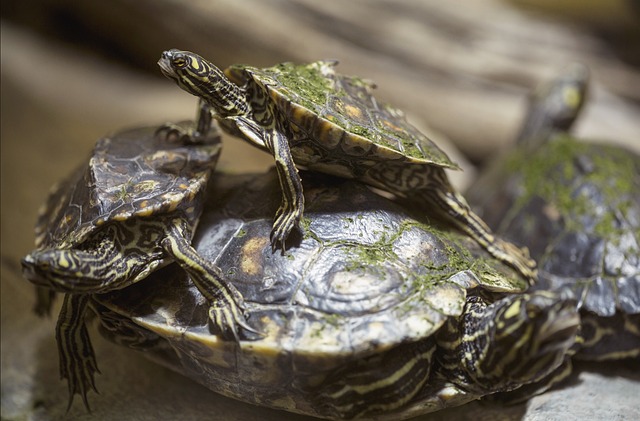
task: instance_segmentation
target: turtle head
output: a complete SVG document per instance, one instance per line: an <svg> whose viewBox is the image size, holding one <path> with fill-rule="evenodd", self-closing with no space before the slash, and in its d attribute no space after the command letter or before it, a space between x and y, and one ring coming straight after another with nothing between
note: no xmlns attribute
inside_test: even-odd
<svg viewBox="0 0 640 421"><path fill-rule="evenodd" d="M219 68L195 53L174 49L163 52L158 64L163 74L170 79L174 80L178 86L187 92L203 100L212 107L216 114L225 117L245 114L249 108L243 90L229 80Z"/></svg>
<svg viewBox="0 0 640 421"><path fill-rule="evenodd" d="M589 79L589 68L579 63L573 63L565 69L562 73L552 80L541 84L533 91L530 97L528 111L517 139L519 143L532 143L534 147L540 142L545 142L556 133L565 132L571 128L578 117L586 99Z"/></svg>
<svg viewBox="0 0 640 421"><path fill-rule="evenodd" d="M83 253L72 249L44 249L34 251L22 259L22 267L23 275L31 282L37 286L64 293L71 292L92 292L103 282L91 267L89 262L84 258Z"/></svg>
<svg viewBox="0 0 640 421"><path fill-rule="evenodd" d="M64 293L96 293L117 288L130 277L127 269L131 270L126 257L116 245L116 231L112 229L105 229L74 246L62 245L58 247L38 248L22 259L23 276L37 286Z"/></svg>

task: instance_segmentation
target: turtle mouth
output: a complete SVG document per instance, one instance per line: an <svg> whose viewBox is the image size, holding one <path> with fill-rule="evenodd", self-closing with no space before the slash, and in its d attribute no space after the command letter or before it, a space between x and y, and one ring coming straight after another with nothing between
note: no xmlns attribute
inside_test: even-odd
<svg viewBox="0 0 640 421"><path fill-rule="evenodd" d="M161 57L157 63L158 64L163 75L167 77L172 79L176 79L177 77L176 73L175 72L170 63L170 60L167 55L167 52L164 52Z"/></svg>
<svg viewBox="0 0 640 421"><path fill-rule="evenodd" d="M39 271L35 259L30 255L28 255L22 259L22 272L24 277L28 280L35 285L43 287L51 287L51 282Z"/></svg>

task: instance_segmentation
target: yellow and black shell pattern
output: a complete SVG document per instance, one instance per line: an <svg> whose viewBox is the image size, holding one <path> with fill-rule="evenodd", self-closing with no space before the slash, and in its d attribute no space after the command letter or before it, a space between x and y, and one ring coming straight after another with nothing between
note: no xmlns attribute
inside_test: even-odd
<svg viewBox="0 0 640 421"><path fill-rule="evenodd" d="M355 156L365 161L395 160L427 164L453 169L460 169L437 145L407 121L403 112L387 104L380 102L373 96L374 84L370 81L356 77L342 75L335 72L336 61L319 61L314 63L299 65L286 62L269 68L257 68L240 65L234 65L225 70L225 74L235 83L248 89L252 97L252 107L259 109L261 104L269 102L275 105L277 113L288 121L292 131L289 135L292 153L299 158L303 156L306 161L313 162L315 154L321 156L324 161L333 157L338 163L343 155Z"/></svg>
<svg viewBox="0 0 640 421"><path fill-rule="evenodd" d="M192 244L201 256L219 266L227 280L243 294L248 323L263 335L236 343L225 341L209 332L206 301L172 264L124 290L94 296L94 304L108 339L144 350L145 354L221 394L255 404L328 418L332 413L317 404L318 395L346 370L358 370L366 364L374 364L377 372L386 368L379 360L402 361L419 347L435 347L435 334L448 318L462 314L468 292L473 288L499 293L521 293L528 284L510 268L490 256L473 239L444 226L425 224L400 205L378 195L358 182L309 173L303 175L307 211L301 224L303 233L288 240L296 244L284 253L272 253L269 241L273 214L279 203L280 186L274 170L266 174L234 176L217 173ZM417 371L433 369L426 361L406 372L406 387ZM478 394L470 393L459 402L477 398Z"/></svg>
<svg viewBox="0 0 640 421"><path fill-rule="evenodd" d="M166 136L166 132L158 132L156 127L133 129L99 139L94 148L88 164L83 165L67 179L54 187L40 213L36 226L36 247L72 248L106 224L116 223L137 218L149 218L172 213L180 213L189 225L195 224L202 209L204 191L220 152L220 140L218 136L209 136L200 144L186 144L176 136ZM188 128L191 123L180 123L183 128Z"/></svg>

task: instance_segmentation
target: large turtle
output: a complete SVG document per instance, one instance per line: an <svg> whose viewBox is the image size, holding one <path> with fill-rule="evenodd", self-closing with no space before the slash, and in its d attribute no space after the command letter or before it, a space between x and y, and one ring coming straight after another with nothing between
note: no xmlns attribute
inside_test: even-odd
<svg viewBox="0 0 640 421"><path fill-rule="evenodd" d="M493 255L514 267L527 278L534 279L535 265L526 252L494 236L484 222L471 211L464 198L453 189L444 169L460 169L433 142L406 121L402 112L376 100L372 94L373 84L360 78L341 75L334 71L335 61L321 61L305 65L286 63L263 69L241 65L230 66L224 73L211 63L194 53L174 49L165 51L158 63L164 75L173 80L184 90L200 98L201 107L210 108L223 129L270 153L274 157L282 189L282 203L277 211L271 238L272 248L282 245L303 214L304 200L301 181L296 166L348 178L354 178L397 195L428 204L433 211L451 221L460 229L470 235Z"/></svg>
<svg viewBox="0 0 640 421"><path fill-rule="evenodd" d="M539 280L534 289L562 291L577 300L581 317L581 329L578 342L572 351L576 358L598 360L638 357L640 350L640 155L620 147L578 141L566 132L578 116L586 94L588 75L586 67L574 65L558 78L540 87L532 97L530 109L514 149L491 166L469 190L468 197L479 213L500 234L517 244L528 247L539 264ZM571 370L569 359L561 373L551 380L558 380Z"/></svg>
<svg viewBox="0 0 640 421"><path fill-rule="evenodd" d="M567 349L572 345L578 323L575 303L546 292L523 293L528 283L509 267L488 254L471 238L445 226L425 225L404 208L376 194L358 182L304 173L305 197L309 206L301 224L304 231L300 245L282 254L270 252L271 218L279 203L279 180L274 170L266 175L238 176L216 174L209 197L193 242L200 256L216 264L245 298L245 309L254 327L265 335L252 341L223 341L207 329L206 301L179 271L168 267L126 290L93 296L92 302L101 322L102 330L110 339L139 349L152 358L222 394L256 404L327 418L375 417L396 420L460 404L497 391L510 390L545 376L561 362Z"/></svg>
<svg viewBox="0 0 640 421"><path fill-rule="evenodd" d="M64 303L58 319L56 334L60 359L61 377L68 380L71 404L74 394L80 394L88 408L87 393L90 387L95 390L94 377L97 367L85 323L85 311L91 295L124 288L145 278L152 272L171 261L177 261L207 301L208 317L224 334L238 335L238 325L252 330L247 324L242 313L242 298L232 285L227 283L214 265L200 257L190 245L193 231L201 213L205 188L220 151L220 137L214 133L205 133L195 143L185 132L196 130L187 123L159 132L154 128L134 129L99 139L89 162L53 190L41 213L36 229L36 249L22 260L24 276L40 288L38 310L45 313L50 306L47 290L65 293Z"/></svg>

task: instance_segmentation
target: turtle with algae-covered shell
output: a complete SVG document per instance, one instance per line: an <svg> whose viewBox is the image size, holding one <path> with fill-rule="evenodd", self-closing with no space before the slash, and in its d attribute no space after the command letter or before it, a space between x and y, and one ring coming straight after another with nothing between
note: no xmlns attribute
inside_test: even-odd
<svg viewBox="0 0 640 421"><path fill-rule="evenodd" d="M154 271L170 262L177 262L205 298L209 319L223 335L238 338L240 327L253 332L244 319L242 297L232 285L226 282L216 267L198 255L190 244L194 229L202 211L205 189L220 152L220 138L213 132L202 131L202 136L195 140L184 134L195 129L191 124L185 123L166 130L151 128L133 129L102 138L97 142L89 162L53 190L41 213L36 229L36 249L22 260L24 276L39 287L38 311L45 314L50 307L50 291L65 293L65 297L56 328L56 336L60 360L61 377L68 380L70 399L78 392L88 408L87 393L92 387L95 391L94 377L97 367L85 321L86 309L92 295L125 288L145 278Z"/></svg>
<svg viewBox="0 0 640 421"><path fill-rule="evenodd" d="M490 225L499 233L515 243L528 247L539 264L539 280L534 289L562 292L575 299L580 309L581 327L576 345L569 354L579 359L602 360L638 357L640 352L640 156L635 152L617 146L579 141L567 132L579 114L585 98L589 74L585 67L575 64L551 82L541 85L532 97L530 109L515 147L491 166L468 191L469 200ZM568 358L563 369L550 380L557 381L571 371L571 362Z"/></svg>
<svg viewBox="0 0 640 421"><path fill-rule="evenodd" d="M305 65L286 63L263 69L241 65L231 66L224 72L197 54L173 49L165 51L158 63L164 75L173 80L184 90L200 98L201 108L210 109L223 129L270 153L274 157L283 196L273 226L271 242L273 248L282 245L303 216L304 200L302 185L296 166L343 177L354 178L402 197L428 204L431 211L447 219L473 238L494 256L514 267L524 276L532 280L535 276L535 262L528 257L528 253L493 235L485 223L470 210L464 198L452 188L444 169L460 169L433 142L406 121L402 111L377 101L373 94L373 84L360 78L341 75L333 70L337 62L321 61Z"/></svg>
<svg viewBox="0 0 640 421"><path fill-rule="evenodd" d="M93 296L92 302L101 322L102 330L111 340L144 350L144 354L222 394L251 403L331 419L364 417L397 420L461 404L494 392L511 390L545 376L560 364L567 349L573 344L578 321L574 303L547 292L525 293L528 284L516 271L488 254L471 238L445 226L425 225L403 207L376 194L358 182L304 173L305 195L309 205L302 221L303 235L299 245L283 254L270 252L271 217L279 202L279 180L274 170L266 175L232 176L217 173L193 243L199 255L218 266L244 298L245 311L253 326L264 335L249 341L223 341L207 328L206 301L181 272L168 267L126 290Z"/></svg>

